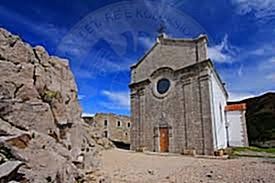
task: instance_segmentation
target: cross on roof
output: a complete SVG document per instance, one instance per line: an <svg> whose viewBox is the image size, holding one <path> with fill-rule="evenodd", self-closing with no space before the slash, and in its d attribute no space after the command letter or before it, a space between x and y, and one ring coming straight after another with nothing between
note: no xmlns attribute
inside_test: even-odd
<svg viewBox="0 0 275 183"><path fill-rule="evenodd" d="M157 31L159 34L163 34L165 32L166 28L164 21L163 20L160 22L159 29L158 27Z"/></svg>

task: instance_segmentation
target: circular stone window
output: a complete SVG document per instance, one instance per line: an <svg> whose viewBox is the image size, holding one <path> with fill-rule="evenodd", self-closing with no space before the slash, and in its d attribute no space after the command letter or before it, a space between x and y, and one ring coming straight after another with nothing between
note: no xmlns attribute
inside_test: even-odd
<svg viewBox="0 0 275 183"><path fill-rule="evenodd" d="M169 90L170 86L170 82L169 80L164 78L165 79L160 79L157 83L157 89L158 93L162 95L163 94L164 94Z"/></svg>

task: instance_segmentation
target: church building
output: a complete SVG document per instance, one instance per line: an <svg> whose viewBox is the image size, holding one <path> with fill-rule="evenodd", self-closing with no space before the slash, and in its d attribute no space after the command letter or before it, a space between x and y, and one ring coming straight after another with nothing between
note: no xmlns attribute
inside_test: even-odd
<svg viewBox="0 0 275 183"><path fill-rule="evenodd" d="M131 90L131 119L132 123L131 134L131 150L144 150L158 152L167 152L182 153L189 150L193 150L198 154L212 155L216 150L228 147L228 131L227 127L228 123L226 109L228 95L223 83L220 78L207 54L207 37L202 35L195 39L176 39L168 38L163 34L158 37L157 41L154 45L135 65L131 66L131 82L129 86Z"/></svg>

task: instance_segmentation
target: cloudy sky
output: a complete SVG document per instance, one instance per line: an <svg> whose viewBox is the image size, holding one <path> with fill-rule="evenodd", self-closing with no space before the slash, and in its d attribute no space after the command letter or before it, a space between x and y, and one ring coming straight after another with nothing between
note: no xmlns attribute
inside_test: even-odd
<svg viewBox="0 0 275 183"><path fill-rule="evenodd" d="M128 85L130 81L129 67L134 63L153 45L161 27L170 37L195 37L201 34L207 34L209 41L209 57L213 60L218 71L225 82L230 95L230 100L238 100L248 97L259 95L266 92L275 90L275 0L142 0L127 1L102 0L96 2L92 0L82 0L71 2L64 0L55 1L55 0L42 1L1 0L0 5L0 27L4 27L13 33L20 35L22 39L34 45L42 45L52 54L69 59L71 68L75 76L79 91L79 99L85 114L93 114L97 112L111 112L123 114L129 114L129 92Z"/></svg>

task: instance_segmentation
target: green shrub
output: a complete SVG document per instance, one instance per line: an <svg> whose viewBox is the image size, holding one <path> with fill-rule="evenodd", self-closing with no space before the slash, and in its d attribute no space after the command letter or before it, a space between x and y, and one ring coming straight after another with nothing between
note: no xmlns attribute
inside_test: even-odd
<svg viewBox="0 0 275 183"><path fill-rule="evenodd" d="M61 99L61 93L58 91L52 91L47 89L47 90L44 91L42 97L42 99L43 101L48 103L52 103L53 100L56 99L58 100Z"/></svg>

